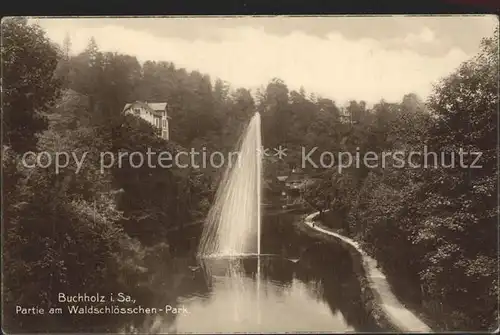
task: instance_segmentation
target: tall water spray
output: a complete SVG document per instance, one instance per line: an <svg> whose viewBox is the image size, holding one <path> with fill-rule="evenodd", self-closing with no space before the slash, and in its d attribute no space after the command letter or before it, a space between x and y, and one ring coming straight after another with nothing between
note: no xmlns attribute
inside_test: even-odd
<svg viewBox="0 0 500 335"><path fill-rule="evenodd" d="M261 154L261 134L260 115L257 111L250 121L238 144L239 149L237 160L229 162L216 194L216 198L207 218L200 242L198 254L203 257L236 256L254 254L260 255L261 215L260 209L261 201L261 169L262 165Z"/></svg>

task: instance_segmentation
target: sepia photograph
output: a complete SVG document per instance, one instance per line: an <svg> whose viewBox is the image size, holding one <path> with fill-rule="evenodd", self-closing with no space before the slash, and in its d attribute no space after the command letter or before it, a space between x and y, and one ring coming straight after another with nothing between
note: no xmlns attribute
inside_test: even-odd
<svg viewBox="0 0 500 335"><path fill-rule="evenodd" d="M7 334L64 333L137 334L294 333L382 333L498 332L499 322L499 20L497 15L326 15L322 16L4 17L1 22L2 172L2 332Z"/></svg>

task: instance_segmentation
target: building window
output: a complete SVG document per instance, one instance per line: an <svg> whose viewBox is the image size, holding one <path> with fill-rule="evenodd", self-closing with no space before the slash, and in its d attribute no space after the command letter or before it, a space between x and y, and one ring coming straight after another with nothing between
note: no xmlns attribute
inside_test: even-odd
<svg viewBox="0 0 500 335"><path fill-rule="evenodd" d="M161 117L155 117L155 121L154 119L155 125L158 129L159 128L161 127Z"/></svg>
<svg viewBox="0 0 500 335"><path fill-rule="evenodd" d="M166 128L167 126L167 120L165 119L163 119L163 128Z"/></svg>
<svg viewBox="0 0 500 335"><path fill-rule="evenodd" d="M162 134L162 138L164 139L168 139L168 132L167 131L163 131Z"/></svg>
<svg viewBox="0 0 500 335"><path fill-rule="evenodd" d="M140 109L138 108L134 108L134 114L138 116L140 116Z"/></svg>

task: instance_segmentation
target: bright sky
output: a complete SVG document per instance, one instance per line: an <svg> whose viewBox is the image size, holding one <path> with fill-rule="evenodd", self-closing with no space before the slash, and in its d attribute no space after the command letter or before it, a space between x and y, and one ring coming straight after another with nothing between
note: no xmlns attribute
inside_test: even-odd
<svg viewBox="0 0 500 335"><path fill-rule="evenodd" d="M399 101L404 94L413 92L425 99L432 88L432 83L449 73L463 61L473 56L477 52L481 38L491 36L498 22L494 15L485 16L411 17L400 16L372 17L306 17L146 18L39 18L35 20L55 42L61 44L66 34L71 37L73 54L82 51L92 35L102 51L116 51L136 56L141 62L148 60L170 61L180 67L208 74L214 79L218 77L237 87L255 88L266 85L274 76L283 79L290 89L299 89L302 85L308 93L313 92L341 103L354 99L374 103L383 98L388 101Z"/></svg>

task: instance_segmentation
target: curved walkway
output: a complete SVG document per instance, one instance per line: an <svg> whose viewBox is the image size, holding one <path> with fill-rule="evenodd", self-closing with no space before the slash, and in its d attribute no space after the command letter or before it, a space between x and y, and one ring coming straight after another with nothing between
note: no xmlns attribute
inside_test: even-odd
<svg viewBox="0 0 500 335"><path fill-rule="evenodd" d="M363 259L363 266L372 290L378 294L377 301L383 311L387 316L390 322L400 330L406 332L429 332L433 331L429 327L410 311L406 309L393 293L387 281L385 276L377 267L377 262L369 256L360 248L359 244L351 239L326 229L317 226L313 226L314 219L320 212L316 212L309 215L305 218L304 223L313 229L322 233L338 238L351 246L361 254Z"/></svg>

